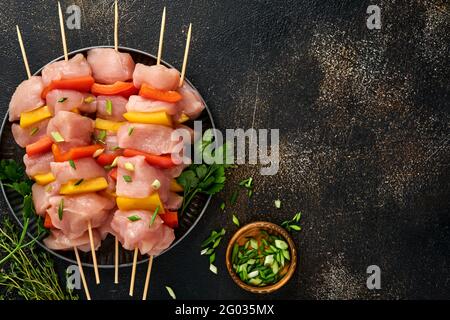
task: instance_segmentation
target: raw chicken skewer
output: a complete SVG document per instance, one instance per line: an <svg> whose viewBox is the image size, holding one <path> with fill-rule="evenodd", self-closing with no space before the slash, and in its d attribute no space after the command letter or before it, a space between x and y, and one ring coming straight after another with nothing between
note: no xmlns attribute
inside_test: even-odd
<svg viewBox="0 0 450 320"><path fill-rule="evenodd" d="M93 237L91 221L88 221L88 232L90 241L91 251L93 262L96 281L97 284L101 283L100 282L96 253L94 241ZM64 54L65 61L68 61L68 53L65 33L63 16L61 6L59 0L58 3L58 9L60 26L60 30L62 39ZM79 262L79 259L77 249L78 248L74 247L75 253L78 258L77 258ZM79 265L81 266L80 262Z"/></svg>
<svg viewBox="0 0 450 320"><path fill-rule="evenodd" d="M82 265L79 256L78 250L76 246L74 246L74 251L76 258L81 278L85 293L88 300L91 300L90 292L89 291L86 280ZM29 65L26 53L21 34L20 30L18 25L16 26L18 39L22 54L24 63L28 77L29 78L31 78L31 74Z"/></svg>
<svg viewBox="0 0 450 320"><path fill-rule="evenodd" d="M162 15L160 33L158 50L157 59L157 65L160 65L161 61L162 52L165 27L166 17L166 7L164 7ZM138 252L138 246L134 250L133 262L131 278L129 295L133 297L134 291L135 277L136 271L136 267ZM150 255L149 260L145 283L144 291L143 296L143 300L145 300L147 295L148 289L148 285L150 277L152 267L153 259L153 255Z"/></svg>
<svg viewBox="0 0 450 320"><path fill-rule="evenodd" d="M192 29L192 24L190 23L187 35L186 45L185 49L183 62L179 85L181 87L183 84L186 71L186 69L190 44ZM150 255L149 260L146 276L142 300L146 300L148 291L149 284L151 273L153 261L153 255ZM163 27L161 30L163 31Z"/></svg>

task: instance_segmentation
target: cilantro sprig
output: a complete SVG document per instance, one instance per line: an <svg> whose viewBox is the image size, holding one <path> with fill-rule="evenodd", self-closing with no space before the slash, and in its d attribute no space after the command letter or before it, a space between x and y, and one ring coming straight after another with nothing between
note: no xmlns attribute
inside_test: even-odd
<svg viewBox="0 0 450 320"><path fill-rule="evenodd" d="M184 212L196 194L201 193L209 195L213 195L222 190L225 184L226 178L225 174L226 170L230 165L226 164L226 143L214 149L211 156L219 155L223 161L219 163L210 158L207 162L212 164L192 164L177 178L177 182L184 187L184 194L182 208L181 212ZM208 157L204 150L211 147L214 142L214 138L210 130L208 130L203 134L202 141L198 144L200 148L194 151L199 152L204 156Z"/></svg>

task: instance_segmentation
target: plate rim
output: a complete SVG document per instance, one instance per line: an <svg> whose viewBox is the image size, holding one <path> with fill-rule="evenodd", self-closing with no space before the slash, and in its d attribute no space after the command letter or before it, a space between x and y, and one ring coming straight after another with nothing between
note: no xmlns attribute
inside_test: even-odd
<svg viewBox="0 0 450 320"><path fill-rule="evenodd" d="M197 218L188 230L178 239L171 244L172 245L153 258L158 257L169 251L177 245L188 235L193 231L203 216L207 209L212 198L212 195L209 195L204 205ZM46 251L64 261L77 265L77 261L65 256L61 255L58 251L50 249L43 244L41 237L35 242ZM0 187L4 199L11 213L22 230L23 228L23 224L13 209L7 197L3 182L0 179ZM100 45L98 46L93 46L77 49L68 53L68 57L79 53L83 53L96 48L115 48L111 45ZM213 129L216 129L212 114L202 95L194 85L190 82L188 78L184 80L191 86L198 91L204 104ZM136 53L141 54L156 60L158 58L152 54L145 52L141 50L124 46L118 46L119 50L130 51ZM39 75L46 66L50 64L64 59L64 55L52 60L44 65L35 72L34 71L33 76ZM9 107L6 112L0 128L0 137L2 136L6 125L9 121ZM105 269L111 269L115 267L114 264L98 264L98 268ZM128 267L133 266L132 262L119 264L119 268ZM94 267L93 263L81 262L83 267ZM147 257L136 262L138 265L148 261L150 257ZM177 69L172 65L161 59L161 63L166 66ZM31 238L35 237L27 231L27 236Z"/></svg>

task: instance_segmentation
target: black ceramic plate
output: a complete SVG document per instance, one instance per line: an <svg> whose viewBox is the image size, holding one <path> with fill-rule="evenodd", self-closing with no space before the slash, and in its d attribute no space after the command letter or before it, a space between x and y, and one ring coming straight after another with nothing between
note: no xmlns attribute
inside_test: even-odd
<svg viewBox="0 0 450 320"><path fill-rule="evenodd" d="M202 216L208 206L211 196L197 194L184 214L179 217L179 226L175 231L175 240L170 247L162 253L166 252L181 242L186 235L193 230L195 226ZM22 160L25 150L16 145L11 132L11 124L8 120L8 112L4 118L0 133L0 153L2 159L14 159L18 162L23 164ZM114 268L114 239L110 234L102 243L101 247L97 251L97 261L100 268ZM22 228L23 219L22 214L22 200L19 195L7 188L6 189L0 181L0 187L4 197L12 213ZM156 64L156 57L139 50L123 47L119 47L120 51L130 53L135 62L150 65ZM55 251L48 248L40 241L37 243L46 250L56 256L75 265L76 263L73 251ZM121 267L132 266L133 252L125 250L121 248L119 255L119 263ZM214 127L212 116L207 106L198 120L203 122L203 130ZM80 258L84 266L92 266L92 256L90 252L86 253L80 252ZM33 219L29 227L28 235L34 234L37 227L36 219ZM71 57L78 53L86 54L91 47L73 51L68 55ZM142 263L148 260L148 256L138 256L138 263ZM51 62L61 60L65 57L60 57ZM168 63L162 62L165 66L172 67ZM34 74L40 75L42 68ZM188 121L186 125L191 126ZM101 47L111 47L109 46L98 46ZM191 82L187 81L191 86Z"/></svg>

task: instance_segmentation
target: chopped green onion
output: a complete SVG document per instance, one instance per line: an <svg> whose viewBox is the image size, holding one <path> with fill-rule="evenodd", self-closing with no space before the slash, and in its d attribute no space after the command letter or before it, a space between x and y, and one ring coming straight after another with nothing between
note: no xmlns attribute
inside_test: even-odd
<svg viewBox="0 0 450 320"><path fill-rule="evenodd" d="M128 130L128 136L131 136L132 132L133 134L134 128L135 127L129 127Z"/></svg>
<svg viewBox="0 0 450 320"><path fill-rule="evenodd" d="M30 132L30 136L34 136L39 130L39 128L38 127L34 127Z"/></svg>
<svg viewBox="0 0 450 320"><path fill-rule="evenodd" d="M237 226L239 227L240 225L238 218L233 214L232 219L233 223Z"/></svg>
<svg viewBox="0 0 450 320"><path fill-rule="evenodd" d="M272 265L272 264L274 260L274 256L272 255L268 255L266 256L265 257L264 264L265 266Z"/></svg>
<svg viewBox="0 0 450 320"><path fill-rule="evenodd" d="M123 175L123 177L124 181L128 183L132 182L132 180L131 176L127 175Z"/></svg>
<svg viewBox="0 0 450 320"><path fill-rule="evenodd" d="M93 157L94 158L96 158L100 156L105 150L103 147L102 149L98 149L94 152Z"/></svg>
<svg viewBox="0 0 450 320"><path fill-rule="evenodd" d="M169 294L172 298L173 299L175 300L176 298L176 296L172 288L168 286L165 286L165 287Z"/></svg>
<svg viewBox="0 0 450 320"><path fill-rule="evenodd" d="M152 184L151 186L154 190L158 190L161 186L161 184L159 180L157 179L155 179Z"/></svg>
<svg viewBox="0 0 450 320"><path fill-rule="evenodd" d="M65 141L61 134L59 132L55 131L50 133L52 134L51 135L56 142L63 142Z"/></svg>
<svg viewBox="0 0 450 320"><path fill-rule="evenodd" d="M281 206L281 201L280 200L276 200L274 201L275 207L279 209Z"/></svg>
<svg viewBox="0 0 450 320"><path fill-rule="evenodd" d="M108 99L107 98L105 106L107 114L110 115L112 115L112 107L113 109L112 101Z"/></svg>
<svg viewBox="0 0 450 320"><path fill-rule="evenodd" d="M225 202L222 202L220 206L220 209L223 211L225 208Z"/></svg>
<svg viewBox="0 0 450 320"><path fill-rule="evenodd" d="M253 249L258 249L258 241L257 243L256 239L252 238L250 241L250 244Z"/></svg>
<svg viewBox="0 0 450 320"><path fill-rule="evenodd" d="M200 255L204 255L208 252L208 248L203 249L200 253Z"/></svg>
<svg viewBox="0 0 450 320"><path fill-rule="evenodd" d="M97 140L104 143L105 141L105 137L106 139L107 134L106 130L100 130L97 137Z"/></svg>
<svg viewBox="0 0 450 320"><path fill-rule="evenodd" d="M236 191L234 191L230 199L230 203L233 204L235 204L238 196L238 192Z"/></svg>
<svg viewBox="0 0 450 320"><path fill-rule="evenodd" d="M75 170L76 170L76 166L74 161L71 159L68 161L71 167Z"/></svg>
<svg viewBox="0 0 450 320"><path fill-rule="evenodd" d="M259 275L259 271L258 270L254 270L256 271L253 271L249 273L248 274L248 278L253 278L258 276Z"/></svg>
<svg viewBox="0 0 450 320"><path fill-rule="evenodd" d="M65 97L63 97L59 99L58 102L60 103L64 102L69 98Z"/></svg>
<svg viewBox="0 0 450 320"><path fill-rule="evenodd" d="M124 165L125 169L129 171L134 171L134 169L135 169L133 164L129 162L126 162Z"/></svg>
<svg viewBox="0 0 450 320"><path fill-rule="evenodd" d="M141 220L141 217L140 217L136 215L131 215L133 216L129 216L128 219L133 222L140 220Z"/></svg>
<svg viewBox="0 0 450 320"><path fill-rule="evenodd" d="M211 264L210 263L210 268L209 268L211 272L214 272L212 273L217 274L217 267L215 265Z"/></svg>
<svg viewBox="0 0 450 320"><path fill-rule="evenodd" d="M151 227L153 224L155 220L159 210L160 206L158 205L155 210L152 216L149 227Z"/></svg>
<svg viewBox="0 0 450 320"><path fill-rule="evenodd" d="M64 198L62 198L58 207L58 214L59 220L62 220L64 211Z"/></svg>
<svg viewBox="0 0 450 320"><path fill-rule="evenodd" d="M284 250L288 248L288 245L285 241L281 240L277 240L279 239L275 240L275 246L279 249Z"/></svg>
<svg viewBox="0 0 450 320"><path fill-rule="evenodd" d="M209 256L209 260L210 264L213 264L215 262L216 254L214 253Z"/></svg>
<svg viewBox="0 0 450 320"><path fill-rule="evenodd" d="M118 162L118 157L115 157L115 158L110 166L110 168L113 168L117 166Z"/></svg>

